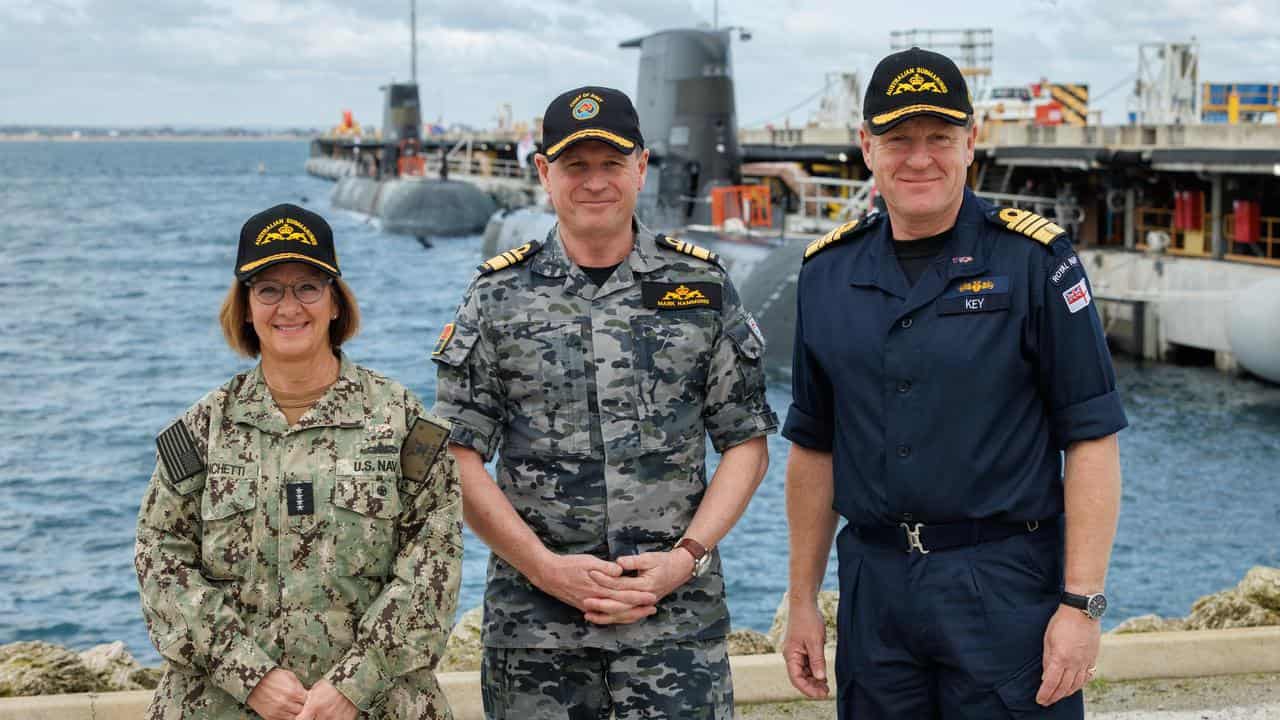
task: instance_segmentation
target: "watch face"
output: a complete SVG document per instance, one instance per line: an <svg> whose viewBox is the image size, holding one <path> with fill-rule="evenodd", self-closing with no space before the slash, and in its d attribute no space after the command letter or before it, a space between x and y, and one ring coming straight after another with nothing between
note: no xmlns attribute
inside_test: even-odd
<svg viewBox="0 0 1280 720"><path fill-rule="evenodd" d="M707 552L703 557L696 560L693 572L694 577L701 577L706 571L709 568L711 560L711 553Z"/></svg>
<svg viewBox="0 0 1280 720"><path fill-rule="evenodd" d="M1107 601L1104 595L1100 594L1095 594L1088 597L1087 612L1089 616L1095 619L1102 617L1106 611L1107 607Z"/></svg>

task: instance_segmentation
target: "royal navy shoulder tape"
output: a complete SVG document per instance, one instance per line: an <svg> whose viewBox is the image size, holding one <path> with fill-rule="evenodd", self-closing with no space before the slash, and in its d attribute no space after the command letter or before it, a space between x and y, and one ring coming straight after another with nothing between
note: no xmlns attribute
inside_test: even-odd
<svg viewBox="0 0 1280 720"><path fill-rule="evenodd" d="M694 244L676 239L664 234L659 233L655 237L656 242L659 247L664 247L679 253L685 254L710 263L719 264L719 256L715 253Z"/></svg>
<svg viewBox="0 0 1280 720"><path fill-rule="evenodd" d="M1065 229L1049 220L1031 211L1012 208L1000 208L988 212L986 216L993 223L1011 231L1022 234L1046 246L1050 245L1056 240L1066 234Z"/></svg>
<svg viewBox="0 0 1280 720"><path fill-rule="evenodd" d="M200 457L191 434L185 424L179 418L156 437L156 444L159 455L171 483L176 484L201 472L205 467Z"/></svg>
<svg viewBox="0 0 1280 720"><path fill-rule="evenodd" d="M486 275L520 263L533 256L543 247L542 243L536 240L532 240L518 247L507 250L481 264L478 268L480 275Z"/></svg>
<svg viewBox="0 0 1280 720"><path fill-rule="evenodd" d="M812 242L806 247L802 263L806 262L816 254L829 247L840 243L859 235L875 225L880 220L880 213L874 212L861 219L857 219L844 223L820 238Z"/></svg>
<svg viewBox="0 0 1280 720"><path fill-rule="evenodd" d="M449 438L451 427L448 422L429 416L422 416L415 419L401 447L401 467L404 477L419 482L425 481Z"/></svg>

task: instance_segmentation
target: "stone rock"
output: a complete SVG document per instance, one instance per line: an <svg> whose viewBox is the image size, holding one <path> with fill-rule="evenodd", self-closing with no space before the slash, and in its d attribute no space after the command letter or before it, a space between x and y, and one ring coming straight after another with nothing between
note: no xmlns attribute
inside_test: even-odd
<svg viewBox="0 0 1280 720"><path fill-rule="evenodd" d="M79 655L62 647L44 642L34 641L13 643L0 646L0 697L11 697L99 691L99 679L85 664Z"/></svg>
<svg viewBox="0 0 1280 720"><path fill-rule="evenodd" d="M1237 588L1234 588L1200 598L1192 605L1191 612L1186 621L1186 628L1190 630L1241 628L1274 625L1280 625L1280 614L1253 603Z"/></svg>
<svg viewBox="0 0 1280 720"><path fill-rule="evenodd" d="M839 596L837 591L821 591L818 596L818 607L824 618L826 626L826 643L831 644L835 642L836 634L836 621ZM789 607L785 593L776 611L773 623L768 633L768 638L775 648L780 652L784 632L789 614Z"/></svg>
<svg viewBox="0 0 1280 720"><path fill-rule="evenodd" d="M147 689L154 689L158 680L152 681L150 677L152 672L142 666L128 651L122 642L116 642L99 645L80 653L80 658L97 679L99 688L103 691L127 691Z"/></svg>
<svg viewBox="0 0 1280 720"><path fill-rule="evenodd" d="M1109 634L1122 634L1175 631L1186 630L1186 620L1179 618L1165 618L1152 614L1148 614L1127 619L1111 630Z"/></svg>
<svg viewBox="0 0 1280 720"><path fill-rule="evenodd" d="M739 629L731 632L727 638L728 655L732 656L739 655L749 655L770 654L775 652L775 648L769 637L759 631L748 629Z"/></svg>
<svg viewBox="0 0 1280 720"><path fill-rule="evenodd" d="M436 672L479 671L483 654L483 646L481 637L483 613L482 608L478 607L465 612L454 626L447 641L445 650Z"/></svg>
<svg viewBox="0 0 1280 720"><path fill-rule="evenodd" d="M1247 573L1245 577L1237 587L1245 599L1252 603L1272 612L1280 613L1280 568L1261 566L1256 566Z"/></svg>

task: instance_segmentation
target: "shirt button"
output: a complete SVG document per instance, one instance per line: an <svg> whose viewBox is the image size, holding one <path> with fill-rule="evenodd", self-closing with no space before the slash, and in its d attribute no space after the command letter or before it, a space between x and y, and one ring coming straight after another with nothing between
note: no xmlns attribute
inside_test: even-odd
<svg viewBox="0 0 1280 720"><path fill-rule="evenodd" d="M901 445L897 447L897 453L900 458L906 458L910 456L911 452L911 448L906 445Z"/></svg>
<svg viewBox="0 0 1280 720"><path fill-rule="evenodd" d="M897 393L904 394L910 391L912 384L909 380L903 380L898 383L897 388Z"/></svg>
<svg viewBox="0 0 1280 720"><path fill-rule="evenodd" d="M900 324L903 329L911 328L912 324L912 318L908 317L902 320Z"/></svg>

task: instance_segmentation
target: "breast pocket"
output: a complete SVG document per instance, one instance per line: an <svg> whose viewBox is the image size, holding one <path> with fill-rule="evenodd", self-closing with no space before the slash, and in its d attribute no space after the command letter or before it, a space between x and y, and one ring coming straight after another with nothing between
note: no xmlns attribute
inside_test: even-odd
<svg viewBox="0 0 1280 720"><path fill-rule="evenodd" d="M336 568L339 575L358 577L383 578L389 575L398 550L397 523L402 507L397 488L399 477L394 474L339 474L335 480L332 502L333 512Z"/></svg>
<svg viewBox="0 0 1280 720"><path fill-rule="evenodd" d="M590 438L585 347L580 322L523 322L503 324L495 328L500 378L507 390L509 418L505 450L558 454L584 454L590 451Z"/></svg>
<svg viewBox="0 0 1280 720"><path fill-rule="evenodd" d="M256 469L243 476L208 476L201 500L202 537L201 546L201 560L205 574L212 579L248 579L252 576L254 543L253 534L256 516Z"/></svg>
<svg viewBox="0 0 1280 720"><path fill-rule="evenodd" d="M715 337L717 320L715 314L696 311L673 311L632 318L633 359L642 448L649 450L669 449L673 445L700 435L704 430L701 415L705 401L709 366Z"/></svg>

